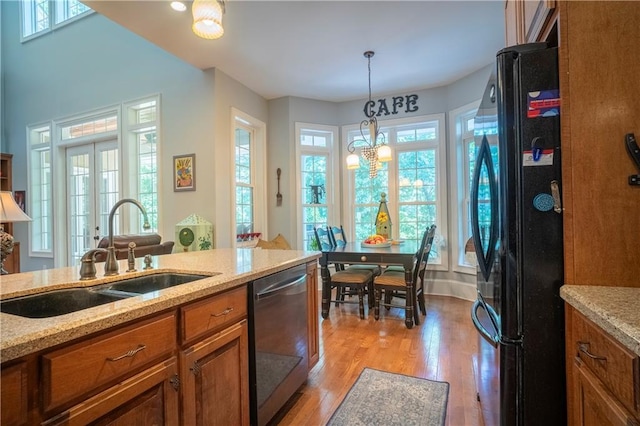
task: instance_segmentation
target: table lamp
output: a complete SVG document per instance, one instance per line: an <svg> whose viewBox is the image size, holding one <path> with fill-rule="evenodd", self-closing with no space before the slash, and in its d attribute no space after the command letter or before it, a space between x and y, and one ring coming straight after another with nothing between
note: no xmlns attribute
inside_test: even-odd
<svg viewBox="0 0 640 426"><path fill-rule="evenodd" d="M31 221L31 218L22 211L15 201L10 191L0 191L0 274L4 275L9 273L4 269L4 262L8 255L12 253L14 246L13 236L4 231L4 227L3 223L21 222L26 221Z"/></svg>

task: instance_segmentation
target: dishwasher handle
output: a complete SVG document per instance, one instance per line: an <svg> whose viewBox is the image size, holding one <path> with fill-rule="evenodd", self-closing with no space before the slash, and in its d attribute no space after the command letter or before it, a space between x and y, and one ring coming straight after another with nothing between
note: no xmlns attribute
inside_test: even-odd
<svg viewBox="0 0 640 426"><path fill-rule="evenodd" d="M258 300L273 296L278 294L290 288L301 284L306 281L306 275L303 275L299 277L291 280L280 282L266 288L265 290L255 294L255 299Z"/></svg>

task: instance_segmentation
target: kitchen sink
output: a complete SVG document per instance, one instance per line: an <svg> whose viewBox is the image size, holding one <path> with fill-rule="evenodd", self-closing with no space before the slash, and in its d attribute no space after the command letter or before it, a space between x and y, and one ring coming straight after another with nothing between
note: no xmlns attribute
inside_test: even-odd
<svg viewBox="0 0 640 426"><path fill-rule="evenodd" d="M78 288L59 290L39 294L26 296L8 300L0 303L0 312L31 318L47 318L66 314L85 309L120 300L128 296L104 294L99 291L93 289Z"/></svg>
<svg viewBox="0 0 640 426"><path fill-rule="evenodd" d="M105 287L106 289L122 292L142 294L160 290L201 279L207 278L214 275L218 275L219 273L211 275L181 274L182 273L161 273L131 278L115 282Z"/></svg>
<svg viewBox="0 0 640 426"><path fill-rule="evenodd" d="M0 302L0 312L31 318L47 318L66 314L135 296L172 287L219 274L215 273L210 275L171 273L160 273L121 280L88 288L75 288L53 291L11 299Z"/></svg>

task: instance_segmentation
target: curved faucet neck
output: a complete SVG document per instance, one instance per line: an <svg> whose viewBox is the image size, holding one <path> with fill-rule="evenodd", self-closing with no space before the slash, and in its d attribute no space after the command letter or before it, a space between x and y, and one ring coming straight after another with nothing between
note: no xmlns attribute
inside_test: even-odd
<svg viewBox="0 0 640 426"><path fill-rule="evenodd" d="M136 205L142 213L144 217L144 230L149 228L148 218L146 210L140 202L134 199L129 198L125 198L120 200L115 203L111 210L109 214L108 221L109 226L108 231L108 235L109 247L113 247L113 225L115 213L118 208L122 205L126 203L130 203Z"/></svg>

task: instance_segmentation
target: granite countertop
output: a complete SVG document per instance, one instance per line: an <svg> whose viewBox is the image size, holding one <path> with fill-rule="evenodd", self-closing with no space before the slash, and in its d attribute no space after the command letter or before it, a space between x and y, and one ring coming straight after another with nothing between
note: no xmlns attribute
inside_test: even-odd
<svg viewBox="0 0 640 426"><path fill-rule="evenodd" d="M564 285L560 289L560 295L568 303L616 339L631 351L640 356L640 288L624 287Z"/></svg>
<svg viewBox="0 0 640 426"><path fill-rule="evenodd" d="M97 280L79 281L79 266L6 275L1 277L0 294L1 300L58 289L77 287L87 287L159 272L180 272L206 275L217 273L211 277L139 296L129 298L60 316L41 319L35 319L0 313L0 362L4 362L145 316L232 288L244 285L250 281L319 258L321 253L290 250L232 249L217 249L212 250L157 256L153 257L152 270L143 270L143 258L136 259L136 272L122 272L127 270L127 260L119 261L120 275L104 277L104 263L96 264Z"/></svg>

